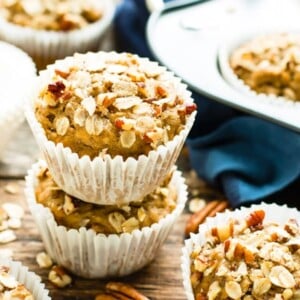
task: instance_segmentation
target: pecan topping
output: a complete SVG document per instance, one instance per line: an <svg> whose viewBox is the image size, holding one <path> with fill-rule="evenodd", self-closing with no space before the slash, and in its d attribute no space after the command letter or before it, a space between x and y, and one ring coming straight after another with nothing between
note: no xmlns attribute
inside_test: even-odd
<svg viewBox="0 0 300 300"><path fill-rule="evenodd" d="M65 86L63 82L59 81L58 81L53 84L49 84L48 87L48 91L50 92L58 98L62 95L66 87Z"/></svg>

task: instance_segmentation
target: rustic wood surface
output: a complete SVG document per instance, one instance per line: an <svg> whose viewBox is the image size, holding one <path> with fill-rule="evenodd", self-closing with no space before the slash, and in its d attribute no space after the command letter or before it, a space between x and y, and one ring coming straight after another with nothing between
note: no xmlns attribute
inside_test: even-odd
<svg viewBox="0 0 300 300"><path fill-rule="evenodd" d="M12 143L8 145L7 150L0 165L0 205L6 202L15 202L21 204L24 208L26 212L21 228L15 231L17 236L17 240L8 244L0 245L0 251L3 249L9 249L13 251L13 259L20 261L41 277L47 288L49 289L52 299L56 300L79 299L77 300L90 299L94 299L96 295L104 291L104 286L108 280L90 280L78 278L74 276L72 286L62 289L55 288L47 279L49 270L40 268L35 261L36 254L44 250L40 236L32 218L28 210L23 190L25 184L24 177L27 171L30 167L39 157L39 151L32 135L26 122L18 131ZM184 241L184 234L185 224L188 217L187 210L180 218L165 243L159 251L154 261L149 265L136 273L117 280L131 284L151 299L158 299L165 300L170 299L177 300L181 300L185 299L180 268L180 261L181 251ZM210 188L203 182L198 179L194 172L190 170L188 162L188 155L186 149L182 153L178 162L179 167L183 172L188 184L190 197L199 196L208 199L218 197L218 193ZM16 193L12 194L7 192L7 188L10 184L17 188Z"/></svg>

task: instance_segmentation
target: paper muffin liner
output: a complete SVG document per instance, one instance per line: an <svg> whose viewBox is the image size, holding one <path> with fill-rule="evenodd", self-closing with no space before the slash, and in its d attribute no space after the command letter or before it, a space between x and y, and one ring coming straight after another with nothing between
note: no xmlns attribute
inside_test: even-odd
<svg viewBox="0 0 300 300"><path fill-rule="evenodd" d="M26 53L14 46L4 42L0 42L0 50L1 54L0 61L0 79L1 83L0 88L1 108L0 113L0 129L1 133L0 146L0 156L1 158L10 140L12 140L16 130L25 119L24 112L24 103L29 94L30 89L36 77L36 68L31 58Z"/></svg>
<svg viewBox="0 0 300 300"><path fill-rule="evenodd" d="M48 165L50 171L55 181L59 187L69 194L82 200L87 202L106 205L113 204L124 204L134 201L140 201L146 195L152 192L162 181L170 171L177 159L183 146L187 136L194 122L196 112L193 112L188 118L186 124L179 134L172 140L145 155L140 155L137 159L131 158L125 160L120 155L113 158L107 154L92 160L87 156L79 157L77 153L72 152L70 148L64 147L61 143L57 144L47 139L45 132L41 125L35 117L34 108L34 100L38 96L35 91L32 96L31 103L26 104L26 117L38 144ZM173 81L178 84L178 89L188 101L192 102L191 94L178 78L174 77L172 73L166 71L166 76L172 77ZM48 67L53 68L61 61L57 61L55 64ZM47 76L47 71L43 71L45 76ZM68 63L68 58L64 60Z"/></svg>
<svg viewBox="0 0 300 300"><path fill-rule="evenodd" d="M199 226L198 234L192 234L190 239L186 240L184 248L182 249L181 266L183 280L183 284L187 298L189 300L195 300L190 280L190 273L191 275L190 264L191 264L190 255L195 247L196 246L201 246L206 242L205 233L208 231L217 226L226 224L231 219L245 219L249 214L251 212L255 210L265 210L265 217L264 222L275 222L280 225L284 225L287 220L292 218L300 220L300 212L294 208L290 208L285 205L281 206L276 204L270 204L263 203L254 205L248 208L244 207L231 211L228 210L223 213L218 213L215 218L210 217L206 219L206 222Z"/></svg>
<svg viewBox="0 0 300 300"><path fill-rule="evenodd" d="M9 259L4 258L0 258L0 266L5 266L9 268L10 269L9 274L11 274L19 283L24 284L24 285L33 295L35 300L48 300L52 299L48 296L48 290L47 290L42 282L40 277L34 273L29 271L27 267L23 266L20 262L13 261Z"/></svg>
<svg viewBox="0 0 300 300"><path fill-rule="evenodd" d="M270 28L266 27L264 28L246 28L243 30L238 31L231 35L225 38L221 43L218 52L218 61L220 69L221 74L226 81L235 89L241 93L248 96L252 97L254 101L258 101L267 104L271 105L275 105L285 107L294 107L298 109L300 108L300 101L294 101L285 97L272 95L270 94L258 93L250 88L246 83L235 74L229 63L231 54L233 53L233 51L245 43L252 40L257 37L269 34L284 33L284 32L291 33L296 31L290 28Z"/></svg>
<svg viewBox="0 0 300 300"><path fill-rule="evenodd" d="M39 69L44 68L47 64L51 63L57 59L79 52L83 53L89 51L98 49L102 38L104 34L112 22L116 5L116 2L112 0L102 0L104 11L102 18L95 22L88 25L84 28L67 32L61 32L33 29L34 28L20 26L6 21L4 18L0 18L0 37L1 39L21 48L33 57Z"/></svg>
<svg viewBox="0 0 300 300"><path fill-rule="evenodd" d="M163 243L167 237L175 222L184 208L187 198L187 187L180 172L175 171L169 185L176 187L177 193L177 203L176 208L157 223L151 225L140 230L135 230L131 233L115 234L106 235L97 233L91 229L81 228L79 230L71 229L58 225L49 209L36 202L35 194L35 190L38 180L36 176L41 166L46 164L43 160L33 165L26 178L26 185L25 192L30 209L40 233L46 249L48 253L52 258L56 262L77 275L88 278L98 278L117 277L127 275L136 271L151 262L154 258L159 248Z"/></svg>

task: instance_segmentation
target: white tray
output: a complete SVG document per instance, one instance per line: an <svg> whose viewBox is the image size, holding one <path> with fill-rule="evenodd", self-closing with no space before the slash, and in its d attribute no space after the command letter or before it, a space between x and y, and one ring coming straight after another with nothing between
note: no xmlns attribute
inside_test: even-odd
<svg viewBox="0 0 300 300"><path fill-rule="evenodd" d="M290 101L285 102L279 101L262 101L259 97L242 93L231 86L222 76L218 66L218 54L228 39L245 32L257 30L258 34L266 31L285 31L290 28L294 31L300 31L300 0L213 0L209 1L193 1L188 5L183 6L179 5L188 1L173 1L162 10L151 14L147 27L147 36L149 45L156 59L178 75L189 85L191 89L217 101L300 132L300 104L296 105Z"/></svg>

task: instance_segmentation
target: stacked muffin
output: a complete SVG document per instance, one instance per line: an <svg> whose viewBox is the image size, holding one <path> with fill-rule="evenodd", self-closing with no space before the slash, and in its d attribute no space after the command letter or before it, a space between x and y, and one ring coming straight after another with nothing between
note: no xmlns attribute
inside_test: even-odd
<svg viewBox="0 0 300 300"><path fill-rule="evenodd" d="M27 177L27 194L31 210L39 227L47 250L54 260L77 274L87 277L96 277L119 276L131 273L151 261L183 208L186 200L186 188L180 173L174 170L174 165L194 120L196 107L185 87L180 81L158 64L128 53L97 53L77 54L55 63L40 73L39 80L26 111L26 116L47 163L41 162L34 166Z"/></svg>

